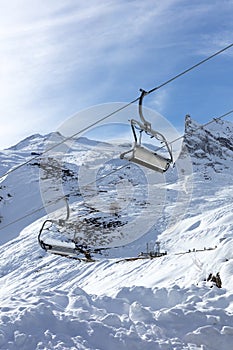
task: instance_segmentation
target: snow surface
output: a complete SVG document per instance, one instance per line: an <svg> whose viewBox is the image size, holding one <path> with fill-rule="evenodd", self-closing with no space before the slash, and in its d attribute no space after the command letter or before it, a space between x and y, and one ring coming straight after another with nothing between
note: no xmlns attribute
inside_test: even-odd
<svg viewBox="0 0 233 350"><path fill-rule="evenodd" d="M232 196L233 192L233 178L231 172L232 152L226 143L222 144L220 154L216 133L227 139L226 132L232 125L222 123L207 130L212 136L204 157L200 157L199 152L203 144L203 130L193 133L186 142L192 158L194 175L192 182L190 176L178 178L172 169L165 182L160 179L159 188L165 193L163 209L147 234L123 247L112 248L101 255L95 255L96 262L89 263L50 254L42 250L37 241L37 236L45 217L44 208L32 215L25 216L43 205L38 184L39 170L36 159L33 165L20 168L3 179L1 183L1 218L0 295L0 350L20 349L24 350L41 349L46 350L51 349L134 350L138 349L163 350L229 350L233 348L233 232ZM30 158L32 152L42 152L48 138L37 135L1 153L1 173ZM65 191L77 188L76 169L84 161L84 157L92 154L91 145L85 140L69 152L64 162L63 174L67 175L64 180ZM153 244L157 240L161 241L161 250L168 253L158 258L126 261L125 258L137 256L141 251L146 251L146 243ZM214 282L206 280L211 273L215 275L219 272L223 288L218 288ZM72 203L80 202L80 193L69 197ZM112 154L112 148L106 144L108 159ZM25 214L24 219L10 225L10 223ZM188 122L187 130L197 124ZM177 221L174 217L175 212L179 213ZM107 179L102 186L109 186ZM136 202L141 200L140 196L136 198ZM108 198L103 196L103 203ZM191 197L189 190L193 187ZM129 212L128 219L133 215Z"/></svg>

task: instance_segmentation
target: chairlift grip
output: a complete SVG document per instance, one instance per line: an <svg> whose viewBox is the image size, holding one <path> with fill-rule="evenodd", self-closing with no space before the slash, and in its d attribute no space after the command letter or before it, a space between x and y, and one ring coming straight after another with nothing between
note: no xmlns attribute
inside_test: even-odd
<svg viewBox="0 0 233 350"><path fill-rule="evenodd" d="M150 131L151 129L151 123L146 120L143 114L142 108L142 104L144 96L145 96L149 93L148 92L142 89L140 89L141 93L139 100L139 114L142 121L144 125L145 129L145 131Z"/></svg>
<svg viewBox="0 0 233 350"><path fill-rule="evenodd" d="M63 220L66 221L69 219L70 214L70 210L68 200L66 196L65 195L65 200L67 212L66 218Z"/></svg>
<svg viewBox="0 0 233 350"><path fill-rule="evenodd" d="M142 104L144 96L148 95L150 92L143 90L145 89L140 89L141 94L139 100L139 114L142 121L144 125L145 131L151 133L151 135L157 138L157 139L159 138L155 135L159 135L161 138L162 139L161 142L164 142L166 146L170 156L171 160L172 163L173 161L173 157L171 149L165 137L160 133L152 129L151 124L151 123L147 121L143 115L142 106ZM137 121L131 120L131 124L132 126L132 122L136 122L140 127L141 125ZM136 143L137 141L135 137Z"/></svg>

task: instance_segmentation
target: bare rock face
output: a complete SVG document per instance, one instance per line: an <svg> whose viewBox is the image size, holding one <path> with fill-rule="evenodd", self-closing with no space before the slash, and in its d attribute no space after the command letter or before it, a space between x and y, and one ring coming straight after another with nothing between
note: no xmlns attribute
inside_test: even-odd
<svg viewBox="0 0 233 350"><path fill-rule="evenodd" d="M217 119L213 122L203 127L192 119L188 114L185 119L185 128L184 145L188 151L192 159L194 171L202 172L207 179L210 175L211 171L217 173L229 173L232 166L233 156L233 124L230 122Z"/></svg>

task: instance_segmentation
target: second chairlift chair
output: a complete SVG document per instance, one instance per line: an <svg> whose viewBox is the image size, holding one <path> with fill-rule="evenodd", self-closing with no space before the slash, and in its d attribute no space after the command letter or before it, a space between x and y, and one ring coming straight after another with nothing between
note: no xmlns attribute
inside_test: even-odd
<svg viewBox="0 0 233 350"><path fill-rule="evenodd" d="M131 127L133 132L134 140L134 144L132 149L121 154L120 157L121 159L125 159L146 167L158 172L162 173L168 170L169 166L173 161L172 150L166 139L162 134L157 131L153 130L150 122L146 121L143 115L142 107L142 103L144 96L148 94L145 90L140 89L141 93L139 100L139 115L142 122L136 121L138 120L131 119ZM142 133L144 132L152 138L156 137L155 138L163 143L168 153L168 158L152 150L142 146ZM140 129L140 135L138 140L136 129Z"/></svg>

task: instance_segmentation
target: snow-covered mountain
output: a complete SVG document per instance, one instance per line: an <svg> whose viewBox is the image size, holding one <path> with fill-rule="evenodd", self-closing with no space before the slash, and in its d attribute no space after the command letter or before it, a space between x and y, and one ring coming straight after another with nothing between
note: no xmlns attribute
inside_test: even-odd
<svg viewBox="0 0 233 350"><path fill-rule="evenodd" d="M187 114L185 122L185 133L184 142L192 158L194 168L203 172L204 176L208 178L211 168L218 173L231 173L231 169L233 156L233 124L230 122L217 119L212 123L204 127L195 122Z"/></svg>
<svg viewBox="0 0 233 350"><path fill-rule="evenodd" d="M2 175L28 160L27 165L18 168L0 180L0 237L2 253L0 257L1 308L0 319L0 349L39 349L126 349L231 350L233 337L233 255L232 251L233 233L232 195L233 191L232 162L233 150L232 123L224 121L217 121L203 128L190 118L186 117L183 151L174 168L170 169L165 176L143 171L138 167L131 168L117 157L128 145L101 143L84 138L55 147L64 137L57 133L44 136L35 135L0 153ZM64 215L64 194L68 198L73 222L79 220L78 228L95 235L95 243L105 233L105 243L110 247L117 246L95 257L97 261L93 263L86 263L50 254L42 250L37 241L37 236L45 217ZM126 257L136 257L141 251L152 250L156 241L160 241L160 250L167 253L155 259L127 260Z"/></svg>

